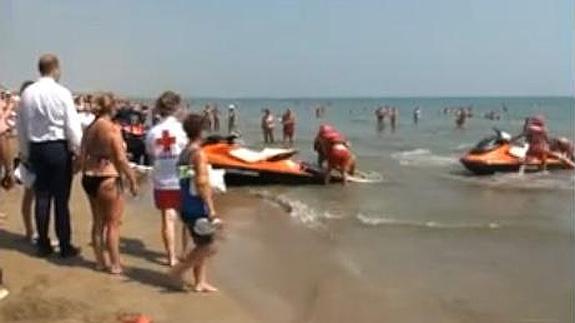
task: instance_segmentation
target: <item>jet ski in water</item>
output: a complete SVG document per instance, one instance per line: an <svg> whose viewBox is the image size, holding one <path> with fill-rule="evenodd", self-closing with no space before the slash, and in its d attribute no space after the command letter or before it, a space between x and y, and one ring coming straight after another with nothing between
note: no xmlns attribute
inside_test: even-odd
<svg viewBox="0 0 575 323"><path fill-rule="evenodd" d="M311 184L324 184L324 175L322 170L307 163L294 160L291 158L298 152L292 149L273 149L267 148L261 151L257 151L246 148L236 142L237 136L224 137L220 136L209 136L203 144L203 149L213 169L225 169L225 183L230 186L253 185L280 184L296 185Z"/></svg>
<svg viewBox="0 0 575 323"><path fill-rule="evenodd" d="M536 158L527 156L529 145L523 142L512 142L512 138L509 134L494 128L495 134L483 139L479 143L459 160L467 169L476 174L483 175L492 174L498 172L518 172L523 164L526 157L527 161L525 168L526 173L540 170L542 161ZM557 154L549 154L547 157L547 169L568 169L572 168L568 162Z"/></svg>

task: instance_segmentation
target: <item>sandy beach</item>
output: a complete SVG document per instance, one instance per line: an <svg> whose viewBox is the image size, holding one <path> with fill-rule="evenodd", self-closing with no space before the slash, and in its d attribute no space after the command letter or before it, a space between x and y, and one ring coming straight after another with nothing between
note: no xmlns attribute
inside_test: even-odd
<svg viewBox="0 0 575 323"><path fill-rule="evenodd" d="M122 251L126 272L125 276L117 277L94 271L94 260L89 244L90 215L84 195L76 181L72 198L74 242L83 249L82 257L74 260L42 259L34 257L34 248L23 240L19 206L21 187L2 194L0 209L7 214L0 231L0 262L11 295L0 303L0 322L36 323L73 322L117 322L118 315L124 313L144 313L156 322L264 322L293 323L381 322L537 322L568 322L572 317L573 277L572 239L563 236L519 228L473 228L456 230L402 225L367 228L351 218L333 219L315 226L306 225L292 207L260 193L261 189L238 188L218 197L219 210L226 224L218 255L212 264L213 280L222 292L211 295L172 292L166 289L167 279L159 231L159 216L152 206L151 188L144 181L139 198L129 198L122 233Z"/></svg>
<svg viewBox="0 0 575 323"><path fill-rule="evenodd" d="M145 194L132 202L125 213L122 243L123 260L127 268L126 276L116 277L93 270L94 260L89 244L90 215L86 200L79 184L75 183L71 202L75 243L82 248L82 257L71 260L62 260L56 257L41 259L34 257L34 248L23 239L19 207L21 187L2 194L0 209L7 214L0 231L0 264L3 269L6 283L12 294L0 303L0 322L38 323L65 322L117 322L116 317L123 313L143 313L157 322L254 322L253 318L231 298L223 285L221 293L210 295L172 292L166 289L166 266L161 265L163 253L158 228L158 215L144 201L150 198Z"/></svg>

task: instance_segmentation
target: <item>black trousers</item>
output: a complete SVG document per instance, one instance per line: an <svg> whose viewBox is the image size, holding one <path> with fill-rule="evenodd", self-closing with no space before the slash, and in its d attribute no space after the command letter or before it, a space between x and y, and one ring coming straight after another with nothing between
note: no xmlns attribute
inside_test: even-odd
<svg viewBox="0 0 575 323"><path fill-rule="evenodd" d="M36 175L36 179L34 184L35 198L35 217L38 236L38 243L40 247L45 247L49 246L50 242L48 233L49 231L51 207L54 203L55 213L55 227L61 250L71 246L71 232L69 202L72 179L72 155L70 152L66 141L52 141L43 143L32 143L30 147L30 163Z"/></svg>

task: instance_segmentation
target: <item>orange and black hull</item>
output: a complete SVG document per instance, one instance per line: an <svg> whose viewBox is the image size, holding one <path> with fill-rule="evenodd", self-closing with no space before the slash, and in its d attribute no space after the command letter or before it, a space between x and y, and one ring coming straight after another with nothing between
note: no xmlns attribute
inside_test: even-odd
<svg viewBox="0 0 575 323"><path fill-rule="evenodd" d="M277 160L268 160L252 163L248 163L231 156L229 152L237 146L224 142L205 144L202 149L206 154L209 163L216 169L226 169L225 180L226 184L232 186L255 185L268 185L272 184L295 185L324 184L324 176L320 170L302 162L292 160L291 158L285 158Z"/></svg>
<svg viewBox="0 0 575 323"><path fill-rule="evenodd" d="M461 158L460 161L469 171L479 175L485 175L503 172L518 172L523 164L523 160L512 155L510 152L511 145L507 143L504 143L491 150L483 152L471 151ZM550 170L559 169L566 169L568 168L563 162L558 159L553 157L549 157L546 162L546 168ZM528 172L539 171L542 167L542 161L535 158L528 158L525 169Z"/></svg>

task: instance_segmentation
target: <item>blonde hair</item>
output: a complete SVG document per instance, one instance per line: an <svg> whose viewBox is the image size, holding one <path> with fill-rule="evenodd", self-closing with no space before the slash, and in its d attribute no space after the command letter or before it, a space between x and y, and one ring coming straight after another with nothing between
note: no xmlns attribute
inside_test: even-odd
<svg viewBox="0 0 575 323"><path fill-rule="evenodd" d="M110 114L113 112L115 106L116 100L115 96L110 92L108 92L97 95L95 99L96 107L93 111L94 114L99 117L103 115Z"/></svg>

